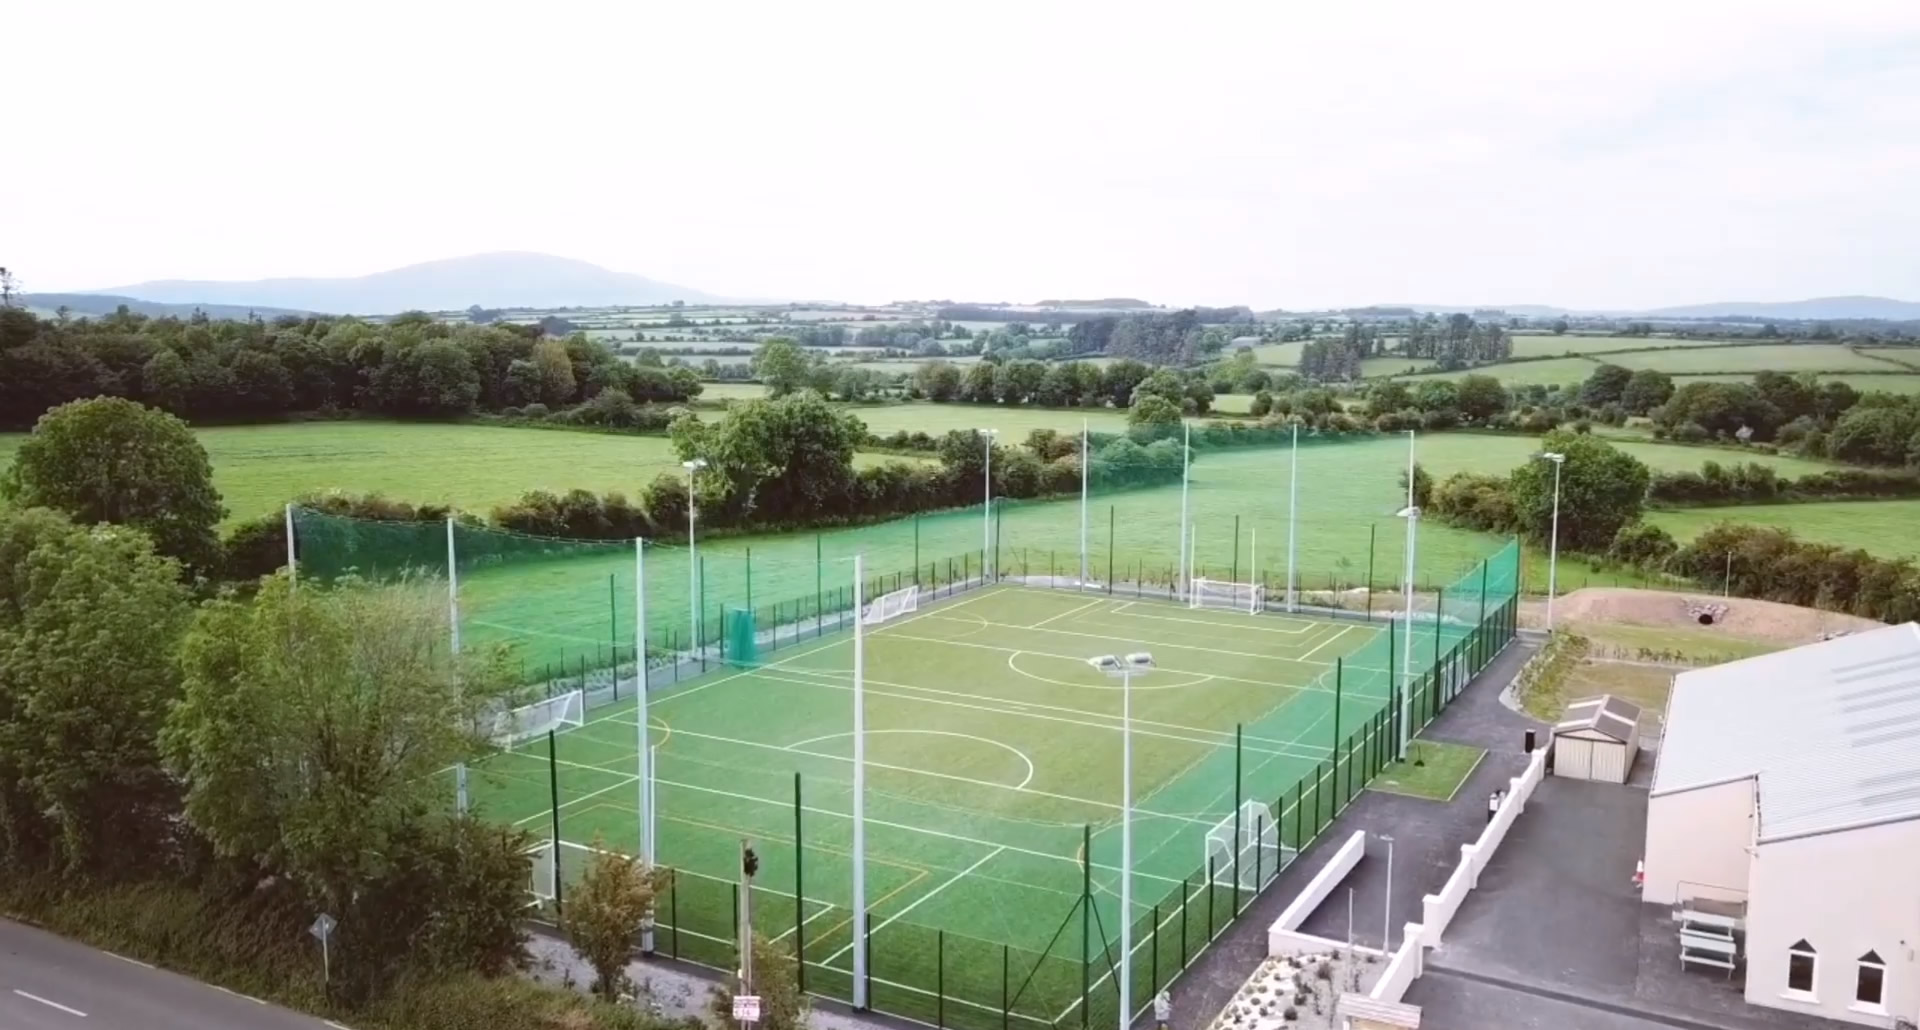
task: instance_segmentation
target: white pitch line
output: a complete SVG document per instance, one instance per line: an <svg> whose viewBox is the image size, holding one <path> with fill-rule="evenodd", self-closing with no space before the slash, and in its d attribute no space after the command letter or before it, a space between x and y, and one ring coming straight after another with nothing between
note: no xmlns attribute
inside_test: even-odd
<svg viewBox="0 0 1920 1030"><path fill-rule="evenodd" d="M1286 628L1250 625L1244 622L1227 623L1204 619L1139 613L1129 610L1135 602L1128 602L1124 607L1113 609L1109 614L1119 615L1131 618L1140 618L1197 625L1228 632L1250 630L1258 632L1291 635L1299 635L1311 631L1318 623L1308 621L1276 619L1283 622L1297 623L1297 628Z"/></svg>
<svg viewBox="0 0 1920 1030"><path fill-rule="evenodd" d="M778 943L794 933L799 927L803 927L820 917L836 910L837 906L823 903L822 907L801 921L798 927L790 927L772 939L772 943Z"/></svg>
<svg viewBox="0 0 1920 1030"><path fill-rule="evenodd" d="M1104 597L1090 602L1083 604L1049 617L1035 624L1030 628L1037 628L1057 620L1070 616L1106 602Z"/></svg>
<svg viewBox="0 0 1920 1030"><path fill-rule="evenodd" d="M1018 653L1058 659L1083 664L1086 657L1048 652L1027 648L1015 648L947 638L933 638L897 634L891 639L969 647L1003 653ZM1217 680L1250 684L1271 688L1280 687L1303 691L1332 692L1309 684L1295 684L1255 679L1214 672L1177 668L1160 663L1157 668L1162 671L1197 676L1210 676ZM1130 640L1123 635L1074 634L1112 641ZM1264 656L1242 655L1270 662L1295 660ZM1319 662L1295 663L1331 667L1331 663ZM1132 640L1136 643L1154 644L1152 641ZM1207 650L1199 647L1185 647L1190 650ZM1217 654L1235 654L1216 650ZM1041 632L1062 632L1050 629Z"/></svg>
<svg viewBox="0 0 1920 1030"><path fill-rule="evenodd" d="M13 989L12 993L26 999L80 1018L86 1018L88 1013L19 989Z"/></svg>
<svg viewBox="0 0 1920 1030"><path fill-rule="evenodd" d="M624 781L562 802L559 807L563 809L604 794L631 786L639 781L639 775L628 775ZM550 819L555 809L550 807L536 814L516 821L514 826L521 826L539 819ZM610 771L597 767L584 767L592 768L604 773ZM573 765L578 763L563 763ZM560 764L556 759L556 764Z"/></svg>
<svg viewBox="0 0 1920 1030"><path fill-rule="evenodd" d="M1302 656L1303 660L1310 657L1336 640L1352 629L1353 625L1346 625L1309 650Z"/></svg>
<svg viewBox="0 0 1920 1030"><path fill-rule="evenodd" d="M1237 651L1201 644L1173 642L1137 637L1125 631L1094 633L1062 629L989 622L989 626L1015 631L1033 631L1095 639L1105 641L1124 641L1161 648L1196 651L1266 661L1287 661L1303 664L1327 666L1327 662L1311 662L1274 655ZM1031 649L1021 648L1029 653L1042 654ZM899 635L904 639L926 639ZM939 619L944 618L936 613L932 618Z"/></svg>
<svg viewBox="0 0 1920 1030"><path fill-rule="evenodd" d="M1007 850L1003 844L952 877L936 886L876 926L868 930L869 938L906 915L919 906ZM827 958L825 963L830 964L849 951L859 942L855 939Z"/></svg>

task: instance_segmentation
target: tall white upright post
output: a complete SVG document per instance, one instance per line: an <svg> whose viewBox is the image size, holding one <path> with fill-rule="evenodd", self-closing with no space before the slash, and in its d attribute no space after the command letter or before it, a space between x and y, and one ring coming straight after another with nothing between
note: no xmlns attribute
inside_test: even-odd
<svg viewBox="0 0 1920 1030"><path fill-rule="evenodd" d="M1123 700L1122 841L1120 920L1119 1018L1117 1030L1129 1030L1132 1011L1131 1001L1132 847L1132 751L1130 687L1132 662L1130 656L1122 658L1122 696Z"/></svg>
<svg viewBox="0 0 1920 1030"><path fill-rule="evenodd" d="M1189 491L1190 469L1190 423L1183 421L1183 461L1181 489L1180 532L1177 561L1179 566L1175 586L1177 596L1191 598L1190 581L1192 569L1189 559Z"/></svg>
<svg viewBox="0 0 1920 1030"><path fill-rule="evenodd" d="M652 756L650 741L646 652L646 627L644 549L644 539L636 537L634 541L636 582L635 587L635 647L637 723L638 802L640 807L640 858L649 869L655 866L654 829L655 814L652 803ZM654 951L654 919L650 911L642 924L642 952L650 954Z"/></svg>
<svg viewBox="0 0 1920 1030"><path fill-rule="evenodd" d="M458 601L458 581L456 560L455 521L450 515L445 521L451 654L457 656L460 651L460 635ZM465 814L469 806L468 771L464 762L456 763L456 811Z"/></svg>
<svg viewBox="0 0 1920 1030"><path fill-rule="evenodd" d="M1298 475L1298 423L1292 425L1292 450L1290 462L1289 520L1288 525L1288 567L1286 589L1286 608L1289 613L1296 611L1296 562Z"/></svg>
<svg viewBox="0 0 1920 1030"><path fill-rule="evenodd" d="M982 432L985 449L983 484L983 519L982 584L989 582L988 569L989 555L992 550L992 505L991 454L993 438L997 430L985 428Z"/></svg>
<svg viewBox="0 0 1920 1030"><path fill-rule="evenodd" d="M1387 870L1385 900L1383 907L1383 937L1382 952L1387 953L1392 951L1391 916L1391 897L1393 874L1393 859L1394 837L1382 834L1381 839L1387 844Z"/></svg>
<svg viewBox="0 0 1920 1030"><path fill-rule="evenodd" d="M1565 455L1560 453L1553 453L1545 455L1554 465L1554 485L1550 549L1549 586L1546 609L1546 622L1549 633L1554 629L1554 601L1557 591L1557 543L1560 500L1561 476Z"/></svg>
<svg viewBox="0 0 1920 1030"><path fill-rule="evenodd" d="M1402 649L1400 738L1398 742L1398 757L1403 761L1407 756L1411 731L1411 673L1413 665L1413 598L1417 539L1416 528L1419 511L1414 503L1415 435L1410 429L1407 433L1409 441L1406 508L1403 514L1406 522L1405 565L1403 580L1404 636L1405 642Z"/></svg>
<svg viewBox="0 0 1920 1030"><path fill-rule="evenodd" d="M865 734L864 699L864 620L862 614L863 600L864 558L857 553L854 559L853 609L854 615L853 658L853 741L852 836L852 950L854 966L852 977L853 1008L863 1011L870 1007L867 991L867 912L865 870L864 784Z"/></svg>
<svg viewBox="0 0 1920 1030"><path fill-rule="evenodd" d="M290 582L297 583L296 550L293 509L293 505L289 503L284 508L284 525L286 548L286 561Z"/></svg>
<svg viewBox="0 0 1920 1030"><path fill-rule="evenodd" d="M702 645L702 617L704 608L703 599L700 595L700 580L695 529L696 523L695 472L707 464L704 459L696 458L682 463L687 472L689 584L689 602L691 619L690 642L694 651L698 652Z"/></svg>
<svg viewBox="0 0 1920 1030"><path fill-rule="evenodd" d="M1265 605L1255 606L1252 598L1257 595L1257 590L1252 589L1260 584L1257 544L1257 527L1250 527L1250 576L1249 580L1250 588L1250 612L1257 611Z"/></svg>
<svg viewBox="0 0 1920 1030"><path fill-rule="evenodd" d="M1083 592L1086 588L1089 561L1088 548L1088 492L1090 456L1088 449L1088 436L1087 421L1083 419L1080 462L1082 467L1080 515L1080 563L1079 586Z"/></svg>

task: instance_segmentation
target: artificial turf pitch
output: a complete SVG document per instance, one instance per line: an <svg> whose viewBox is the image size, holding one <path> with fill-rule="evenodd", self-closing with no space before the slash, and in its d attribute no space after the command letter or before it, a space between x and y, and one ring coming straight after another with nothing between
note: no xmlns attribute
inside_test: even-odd
<svg viewBox="0 0 1920 1030"><path fill-rule="evenodd" d="M1094 964L1111 963L1119 916L1122 685L1086 663L1089 656L1151 651L1159 668L1132 683L1135 924L1167 930L1180 911L1178 954L1155 955L1143 986L1163 984L1208 937L1196 906L1216 901L1206 887L1206 832L1233 814L1237 797L1265 802L1296 827L1279 834L1287 858L1306 836L1286 799L1333 759L1336 720L1344 740L1387 705L1382 691L1344 690L1337 721L1332 666L1385 631L1381 625L1210 609L1073 592L995 586L924 604L918 612L869 629L865 637L867 885L875 1007L918 1015L937 990L946 1023L1008 1007L1019 1022L1071 1020L1080 993L1083 874L1091 878ZM750 838L763 863L752 895L754 925L769 938L801 940L810 990L846 997L852 965L851 871L852 635L845 632L769 654L759 666L723 670L649 693L659 862L677 872L658 947L727 967L741 839ZM639 731L632 699L588 712L586 725L557 734L550 767L545 740L488 759L474 779L481 814L551 836L553 775L558 779L560 839L635 854L640 837ZM586 848L560 848L563 879L579 875ZM1071 961L1049 972L1038 957L1066 954ZM1255 849L1246 860L1273 864L1283 856Z"/></svg>

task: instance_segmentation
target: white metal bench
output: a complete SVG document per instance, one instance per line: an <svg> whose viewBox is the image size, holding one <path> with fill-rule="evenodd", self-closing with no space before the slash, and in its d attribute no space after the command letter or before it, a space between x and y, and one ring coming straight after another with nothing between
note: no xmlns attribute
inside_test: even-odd
<svg viewBox="0 0 1920 1030"><path fill-rule="evenodd" d="M1696 926L1690 923L1680 931L1680 960L1683 970L1692 965L1702 965L1724 970L1729 980L1737 967L1738 945L1731 933L1714 926Z"/></svg>

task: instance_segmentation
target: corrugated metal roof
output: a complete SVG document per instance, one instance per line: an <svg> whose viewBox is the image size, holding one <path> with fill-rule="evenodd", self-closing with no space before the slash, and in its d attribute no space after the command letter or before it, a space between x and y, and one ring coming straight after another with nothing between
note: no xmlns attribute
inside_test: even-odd
<svg viewBox="0 0 1920 1030"><path fill-rule="evenodd" d="M1920 818L1920 625L1907 623L1677 675L1670 703L1652 791L1654 796L1757 776L1761 841L1808 835L1855 826Z"/></svg>
<svg viewBox="0 0 1920 1030"><path fill-rule="evenodd" d="M1611 695L1602 695L1570 702L1553 730L1555 734L1578 731L1597 731L1623 743L1631 742L1641 711L1640 706Z"/></svg>

